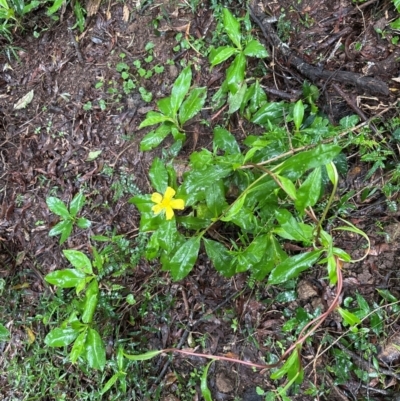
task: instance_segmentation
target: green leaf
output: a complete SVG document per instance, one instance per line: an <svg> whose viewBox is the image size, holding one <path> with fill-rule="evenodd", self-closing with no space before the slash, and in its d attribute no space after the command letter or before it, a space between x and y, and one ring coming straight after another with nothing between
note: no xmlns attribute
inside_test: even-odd
<svg viewBox="0 0 400 401"><path fill-rule="evenodd" d="M56 236L65 232L71 233L73 224L71 220L67 219L69 220L63 220L56 224L49 232L49 236Z"/></svg>
<svg viewBox="0 0 400 401"><path fill-rule="evenodd" d="M103 370L106 362L106 354L104 345L102 340L99 334L95 329L89 328L87 334L86 342L85 347L85 356L88 363L91 368Z"/></svg>
<svg viewBox="0 0 400 401"><path fill-rule="evenodd" d="M63 201L55 197L48 197L46 200L47 205L50 210L57 215L62 217L65 220L70 219L71 217L70 213L67 208Z"/></svg>
<svg viewBox="0 0 400 401"><path fill-rule="evenodd" d="M159 226L157 233L158 242L163 249L169 253L173 250L176 245L177 232L176 225L176 219L170 220L164 220Z"/></svg>
<svg viewBox="0 0 400 401"><path fill-rule="evenodd" d="M223 182L220 180L213 183L210 188L206 193L206 203L208 208L211 213L213 218L217 218L228 205L225 199L225 191Z"/></svg>
<svg viewBox="0 0 400 401"><path fill-rule="evenodd" d="M192 90L186 100L182 104L179 110L179 120L182 126L184 124L196 115L202 108L206 99L207 93L207 88L203 87L204 88L196 88Z"/></svg>
<svg viewBox="0 0 400 401"><path fill-rule="evenodd" d="M233 95L231 91L228 95L228 99L229 111L228 109L229 114L232 114L238 110L241 106L243 102L244 97L247 90L247 85L245 81L243 81L238 91L234 94Z"/></svg>
<svg viewBox="0 0 400 401"><path fill-rule="evenodd" d="M59 10L62 6L63 5L65 0L55 0L52 6L47 9L47 15L49 16L53 14Z"/></svg>
<svg viewBox="0 0 400 401"><path fill-rule="evenodd" d="M323 251L321 250L317 250L315 251L307 252L296 255L288 258L278 265L271 273L268 280L268 284L272 285L275 284L280 284L298 276L301 272L309 268L316 263Z"/></svg>
<svg viewBox="0 0 400 401"><path fill-rule="evenodd" d="M75 341L70 353L70 359L72 363L75 363L82 354L83 354L86 340L87 331L85 329L83 332L79 334Z"/></svg>
<svg viewBox="0 0 400 401"><path fill-rule="evenodd" d="M82 192L78 192L71 202L70 207L70 213L72 217L75 217L80 210L81 210L85 203L85 196Z"/></svg>
<svg viewBox="0 0 400 401"><path fill-rule="evenodd" d="M294 350L281 368L272 374L271 374L270 378L274 380L276 380L280 379L287 374L294 367L299 366L300 362L299 359L299 355L297 350Z"/></svg>
<svg viewBox="0 0 400 401"><path fill-rule="evenodd" d="M65 224L63 226L63 230L61 233L60 239L59 242L60 245L64 243L67 240L71 233L72 232L73 224L72 220L65 220ZM50 236L50 233L49 234Z"/></svg>
<svg viewBox="0 0 400 401"><path fill-rule="evenodd" d="M226 80L230 93L236 94L240 88L244 80L246 65L246 61L245 57L243 53L238 53L230 66L227 70L226 76Z"/></svg>
<svg viewBox="0 0 400 401"><path fill-rule="evenodd" d="M225 246L218 242L208 239L203 238L203 240L208 257L210 258L216 270L226 277L232 277L235 273L235 269L233 265L233 256Z"/></svg>
<svg viewBox="0 0 400 401"><path fill-rule="evenodd" d="M75 287L85 278L85 274L83 272L73 269L64 269L56 271L50 273L45 276L45 280L49 283L56 286L63 288L70 288Z"/></svg>
<svg viewBox="0 0 400 401"><path fill-rule="evenodd" d="M44 340L45 344L51 347L59 347L66 346L72 343L76 339L79 334L79 330L76 330L72 328L55 328L48 333Z"/></svg>
<svg viewBox="0 0 400 401"><path fill-rule="evenodd" d="M63 250L63 254L72 265L78 270L84 273L89 275L94 273L93 272L92 265L90 259L83 253L79 251L75 250Z"/></svg>
<svg viewBox="0 0 400 401"><path fill-rule="evenodd" d="M147 113L146 118L141 124L140 123L139 129L149 126L161 123L168 121L174 122L173 119L158 112L151 111Z"/></svg>
<svg viewBox="0 0 400 401"><path fill-rule="evenodd" d="M174 280L177 281L182 279L187 276L192 269L197 259L198 254L200 245L200 237L196 236L191 238L184 243L177 251L170 260L163 268L165 270L169 270Z"/></svg>
<svg viewBox="0 0 400 401"><path fill-rule="evenodd" d="M209 368L214 361L215 360L211 360L205 367L201 376L201 381L200 386L202 395L205 401L212 401L212 396L207 384L207 377Z"/></svg>
<svg viewBox="0 0 400 401"><path fill-rule="evenodd" d="M243 207L246 198L246 194L244 194L244 195L235 200L233 204L230 207L227 213L220 219L223 221L227 222L231 221L236 214L240 213L240 212Z"/></svg>
<svg viewBox="0 0 400 401"><path fill-rule="evenodd" d="M398 13L399 11L400 13L400 0L393 0L393 3Z"/></svg>
<svg viewBox="0 0 400 401"><path fill-rule="evenodd" d="M155 350L153 351L149 351L143 354L133 355L128 354L124 353L125 358L126 358L133 361L142 361L151 359L159 355L163 352L165 351L161 350Z"/></svg>
<svg viewBox="0 0 400 401"><path fill-rule="evenodd" d="M303 212L307 207L314 206L320 198L322 191L322 177L321 168L317 166L310 174L297 191L297 196L295 206L298 211Z"/></svg>
<svg viewBox="0 0 400 401"><path fill-rule="evenodd" d="M267 58L269 55L267 51L263 45L257 40L252 39L248 42L244 50L244 54L247 56L259 58Z"/></svg>
<svg viewBox="0 0 400 401"><path fill-rule="evenodd" d="M171 104L171 97L167 97L157 101L157 105L160 111L165 115L173 119L176 117L176 113L174 113Z"/></svg>
<svg viewBox="0 0 400 401"><path fill-rule="evenodd" d="M3 341L7 341L9 339L10 335L9 331L4 325L0 323L0 342Z"/></svg>
<svg viewBox="0 0 400 401"><path fill-rule="evenodd" d="M219 64L223 62L229 58L236 53L237 53L237 49L233 47L228 46L224 46L216 49L213 49L210 53L209 60L212 67Z"/></svg>
<svg viewBox="0 0 400 401"><path fill-rule="evenodd" d="M311 244L313 240L313 235L314 227L310 225L298 222L291 214L288 210L282 209L276 209L275 214L277 219L281 226L274 229L274 233L276 233L283 238L296 241L302 242L307 245Z"/></svg>
<svg viewBox="0 0 400 401"><path fill-rule="evenodd" d="M291 200L295 200L297 196L295 186L293 182L287 178L283 176L278 175L275 177L277 177L281 185L286 194L290 197Z"/></svg>
<svg viewBox="0 0 400 401"><path fill-rule="evenodd" d="M164 193L168 185L168 173L166 168L163 162L157 157L155 157L150 168L149 172L149 176L151 183L155 190L162 194Z"/></svg>
<svg viewBox="0 0 400 401"><path fill-rule="evenodd" d="M342 307L337 307L336 309L348 325L353 326L357 324L361 323L361 320L355 315L347 310L340 308Z"/></svg>
<svg viewBox="0 0 400 401"><path fill-rule="evenodd" d="M214 133L213 146L214 151L220 149L224 151L229 154L240 154L240 148L237 142L235 137L227 130L221 127L216 127L213 132Z"/></svg>
<svg viewBox="0 0 400 401"><path fill-rule="evenodd" d="M100 394L103 395L109 390L113 387L113 386L118 380L121 376L121 373L123 372L117 372L108 380L102 389L101 388Z"/></svg>
<svg viewBox="0 0 400 401"><path fill-rule="evenodd" d="M238 21L231 13L228 9L229 8L223 8L223 24L226 31L229 37L238 49L241 49L241 38L240 25Z"/></svg>
<svg viewBox="0 0 400 401"><path fill-rule="evenodd" d="M293 110L293 120L295 125L296 131L300 131L299 130L303 121L304 115L304 106L302 101L301 99L296 102L296 103Z"/></svg>
<svg viewBox="0 0 400 401"><path fill-rule="evenodd" d="M78 218L76 221L77 226L82 229L86 229L90 227L91 225L91 221L85 218L81 217L82 218Z"/></svg>
<svg viewBox="0 0 400 401"><path fill-rule="evenodd" d="M99 295L99 289L97 280L92 280L88 286L86 290L85 299L83 307L82 319L83 323L91 323L93 319L93 316L97 306Z"/></svg>
<svg viewBox="0 0 400 401"><path fill-rule="evenodd" d="M168 135L171 131L172 125L170 124L162 124L155 130L150 132L144 136L140 143L140 150L143 151L147 151L152 149L158 146Z"/></svg>
<svg viewBox="0 0 400 401"><path fill-rule="evenodd" d="M191 68L192 67L188 66L183 69L174 83L171 94L171 108L174 115L176 114L189 90L191 83L192 77L192 73Z"/></svg>
<svg viewBox="0 0 400 401"><path fill-rule="evenodd" d="M267 124L269 121L273 124L277 124L283 120L284 112L287 107L284 102L273 102L271 103L267 103L262 106L254 115L251 120L251 122L262 125Z"/></svg>

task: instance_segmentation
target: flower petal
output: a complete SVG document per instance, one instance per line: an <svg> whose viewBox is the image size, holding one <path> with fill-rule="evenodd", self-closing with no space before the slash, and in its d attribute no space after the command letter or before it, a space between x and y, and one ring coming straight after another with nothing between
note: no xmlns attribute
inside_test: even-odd
<svg viewBox="0 0 400 401"><path fill-rule="evenodd" d="M174 197L175 193L176 193L174 189L170 187L167 187L167 188L164 194L164 199L165 201L169 201Z"/></svg>
<svg viewBox="0 0 400 401"><path fill-rule="evenodd" d="M151 196L151 201L155 203L161 203L163 198L161 194L157 193L153 193Z"/></svg>
<svg viewBox="0 0 400 401"><path fill-rule="evenodd" d="M171 220L173 218L174 214L173 209L170 207L168 206L165 208L166 212L166 220Z"/></svg>
<svg viewBox="0 0 400 401"><path fill-rule="evenodd" d="M153 213L157 215L161 213L163 211L164 207L158 204L156 206L155 204L152 208Z"/></svg>
<svg viewBox="0 0 400 401"><path fill-rule="evenodd" d="M174 209L183 210L185 206L184 201L185 200L179 199L174 199L170 201L170 206Z"/></svg>

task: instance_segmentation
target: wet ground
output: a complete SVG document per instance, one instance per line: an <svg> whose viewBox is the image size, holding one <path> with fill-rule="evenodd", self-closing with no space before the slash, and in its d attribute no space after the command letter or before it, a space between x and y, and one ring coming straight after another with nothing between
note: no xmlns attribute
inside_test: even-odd
<svg viewBox="0 0 400 401"><path fill-rule="evenodd" d="M132 195L152 191L146 174L153 157L162 150L142 154L137 147L146 130L137 130L146 113L154 108L154 101L168 95L172 84L182 68L181 60L191 61L195 66L194 81L200 86L207 86L212 94L222 82L224 66L210 71L204 52L214 39L216 23L211 8L213 3L202 2L193 13L188 3L162 1L158 3L145 3L138 12L135 2L103 4L89 19L83 33L71 28L75 18L67 11L55 25L39 9L24 35L17 34L14 44L19 61L3 52L0 57L0 275L20 293L21 322L36 313L30 306L39 304L40 295L49 291L43 279L48 272L66 265L56 238L47 236L57 217L47 210L46 196L57 196L68 203L78 191L84 190L88 200L82 214L93 222L90 234L103 234L110 229L135 241L139 217L135 207L127 202ZM383 111L388 118L396 116L395 104L398 91L399 48L393 36L381 34L396 14L389 1L370 1L357 5L349 1L317 2L313 0L285 1L267 3L264 12L276 18L275 27L281 40L308 64L331 73L331 78L317 80L321 93L319 105L334 123L345 115L357 113L367 119ZM143 318L134 307L124 309L119 335L128 336L133 331L138 334L140 326L156 326L159 330L154 336L148 332L144 335L153 349L169 347L190 332L198 342L208 332L200 351L211 354L222 353L257 362L270 348L273 341L282 339L283 310L301 305L307 308L326 307L329 289L323 286L324 273L315 269L303 277L297 288L299 300L291 302L272 301L277 294L275 289L257 286L252 291L244 274L227 281L207 268L210 263L205 259L184 282L172 283L166 274L159 273L160 283L151 288L166 296L171 294L176 301L167 313L171 319L168 325L154 310ZM372 241L371 253L365 261L345 268L345 296L354 296L357 291L371 303L380 303L376 289L389 290L395 296L400 294L398 265L400 256L398 213L387 206L378 188L378 196L372 201L355 196L350 200L354 209L348 218L369 235ZM216 400L259 400L254 388L275 388L267 375L255 374L250 368L217 362L210 371L209 382ZM266 59L267 72L262 82L272 99L294 99L306 77L277 52L274 64ZM381 399L398 388L397 379L386 375L386 383L370 383L371 388L381 390L367 398L365 388L355 382L335 387L328 371L318 374L318 365L308 367L307 380L335 388L329 399ZM177 356L162 374L165 358L156 365L153 374L163 386L162 400L177 400L175 373L184 375L187 370L204 364L203 360ZM122 280L125 288L140 299L141 289L154 275L154 267L143 261ZM189 127L189 139L182 153L182 158L193 150L210 145L212 128L196 123ZM333 78L338 70L375 78L383 90L343 83ZM332 318L305 349L305 361L312 360L319 351L318 342L328 330L335 338L344 328ZM345 180L348 190L364 188L365 173L356 154L349 159L352 168ZM88 233L77 229L64 246L87 252L90 247ZM397 317L389 311L383 338L369 338L377 343L398 333ZM356 237L347 236L337 242L354 255L362 245ZM215 125L224 119L207 105L201 116ZM188 34L204 46L196 49L182 47L181 38ZM232 116L230 131L240 138L244 122ZM257 24L253 22L254 34L273 51ZM238 14L244 16L246 8L236 3L229 6ZM123 79L124 63L132 65L144 68L131 67L129 78ZM152 101L145 101L137 90L140 86L144 93L153 93ZM19 108L26 95L32 92L33 98L25 107ZM26 335L22 324L12 329L21 336ZM331 363L326 354L318 360L321 366ZM376 182L386 180L384 172L371 186L380 188ZM213 317L205 321L200 320L207 312ZM192 400L201 398L198 387ZM134 315L133 330L128 317ZM304 395L295 399L314 399ZM153 77L145 77L151 69Z"/></svg>

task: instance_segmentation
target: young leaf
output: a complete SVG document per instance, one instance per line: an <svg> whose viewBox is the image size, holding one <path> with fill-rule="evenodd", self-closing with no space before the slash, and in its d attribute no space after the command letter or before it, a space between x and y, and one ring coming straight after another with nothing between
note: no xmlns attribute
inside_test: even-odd
<svg viewBox="0 0 400 401"><path fill-rule="evenodd" d="M83 353L86 340L87 331L85 329L83 332L79 334L75 341L70 353L70 359L72 363L75 363L78 359Z"/></svg>
<svg viewBox="0 0 400 401"><path fill-rule="evenodd" d="M158 146L168 135L171 131L172 125L170 124L164 123L159 126L156 130L150 132L144 136L140 143L140 150L143 151L147 151L152 149Z"/></svg>
<svg viewBox="0 0 400 401"><path fill-rule="evenodd" d="M268 280L268 285L280 284L298 276L301 272L309 268L316 263L323 251L321 250L314 250L316 251L307 252L296 255L288 258L278 265L271 273Z"/></svg>
<svg viewBox="0 0 400 401"><path fill-rule="evenodd" d="M192 90L186 100L182 104L179 110L179 120L181 125L185 124L188 121L192 118L200 111L203 106L206 99L207 90L204 86L203 88L196 88Z"/></svg>
<svg viewBox="0 0 400 401"><path fill-rule="evenodd" d="M347 324L351 326L357 325L357 324L361 323L361 321L356 315L352 313L347 310L343 309L340 307L336 308L336 309L342 317Z"/></svg>
<svg viewBox="0 0 400 401"><path fill-rule="evenodd" d="M229 8L223 8L223 24L226 31L229 37L238 49L241 49L241 38L240 25L238 21L231 13L228 9Z"/></svg>
<svg viewBox="0 0 400 401"><path fill-rule="evenodd" d="M88 275L94 274L93 273L93 271L91 262L89 258L83 253L79 251L73 250L64 250L63 253L64 255L71 264L78 270Z"/></svg>
<svg viewBox="0 0 400 401"><path fill-rule="evenodd" d="M244 50L244 54L247 56L259 58L267 58L269 55L264 46L257 40L252 39L248 42Z"/></svg>
<svg viewBox="0 0 400 401"><path fill-rule="evenodd" d="M85 299L83 307L82 320L83 323L91 323L93 319L93 316L97 306L99 295L99 289L97 280L93 280L88 286L86 290Z"/></svg>
<svg viewBox="0 0 400 401"><path fill-rule="evenodd" d="M163 114L157 112L151 111L147 113L146 118L141 124L140 123L139 129L149 126L168 121L175 122L171 118L166 116Z"/></svg>
<svg viewBox="0 0 400 401"><path fill-rule="evenodd" d="M175 118L175 114L177 113L174 113L171 105L171 97L165 97L167 98L163 98L157 101L157 105L160 111L165 115L173 119Z"/></svg>
<svg viewBox="0 0 400 401"><path fill-rule="evenodd" d="M214 361L215 360L211 360L206 366L201 376L201 381L200 386L202 394L203 397L205 401L212 401L212 396L207 384L207 377L209 368Z"/></svg>
<svg viewBox="0 0 400 401"><path fill-rule="evenodd" d="M157 356L163 352L163 350L152 350L154 351L149 351L143 354L133 355L131 355L124 353L125 358L135 361L142 361L146 360L151 359Z"/></svg>
<svg viewBox="0 0 400 401"><path fill-rule="evenodd" d="M70 219L66 220L63 220L56 224L49 232L49 236L56 236L65 232L69 233L68 235L71 233L72 229L72 224L73 226L72 220L68 220Z"/></svg>
<svg viewBox="0 0 400 401"><path fill-rule="evenodd" d="M157 157L155 157L150 168L149 172L149 176L151 183L155 190L160 193L164 193L168 185L168 173L164 163Z"/></svg>
<svg viewBox="0 0 400 401"><path fill-rule="evenodd" d="M101 388L100 394L103 395L109 390L111 389L111 388L117 381L121 376L121 372L117 372L109 379L102 389Z"/></svg>
<svg viewBox="0 0 400 401"><path fill-rule="evenodd" d="M89 328L87 334L86 342L85 347L85 356L88 363L91 368L103 370L106 362L106 354L104 345L102 340L99 334L95 329Z"/></svg>
<svg viewBox="0 0 400 401"><path fill-rule="evenodd" d="M55 197L48 197L46 200L47 205L52 212L66 220L71 218L71 216L64 202L59 199Z"/></svg>
<svg viewBox="0 0 400 401"><path fill-rule="evenodd" d="M233 55L239 51L236 48L227 46L223 46L216 49L213 49L210 53L209 60L212 67L219 64L223 62L229 58Z"/></svg>
<svg viewBox="0 0 400 401"><path fill-rule="evenodd" d="M296 131L300 131L299 130L303 121L304 115L304 106L302 101L301 99L296 102L296 103L293 110L293 120L295 125Z"/></svg>
<svg viewBox="0 0 400 401"><path fill-rule="evenodd" d="M62 244L67 240L70 235L72 231L73 225L73 221L71 220L64 220L65 224L63 226L63 230L61 233L59 244L61 245Z"/></svg>
<svg viewBox="0 0 400 401"><path fill-rule="evenodd" d="M198 235L197 237L193 237L188 240L178 249L174 255L163 268L165 270L169 270L174 280L177 281L182 279L187 276L192 269L197 259L199 249L200 245L200 238Z"/></svg>
<svg viewBox="0 0 400 401"><path fill-rule="evenodd" d="M277 175L278 180L279 180L282 187L291 200L295 200L297 196L296 194L296 190L295 186L292 181L287 178L286 177Z"/></svg>
<svg viewBox="0 0 400 401"><path fill-rule="evenodd" d="M80 192L76 194L76 195L73 199L70 204L70 213L72 217L76 217L76 216L80 210L81 210L85 203L85 195L81 192Z"/></svg>
<svg viewBox="0 0 400 401"><path fill-rule="evenodd" d="M48 333L44 340L45 344L51 347L59 347L66 346L72 343L76 339L79 334L78 330L71 328L55 328Z"/></svg>
<svg viewBox="0 0 400 401"><path fill-rule="evenodd" d="M191 67L187 65L181 72L175 82L172 89L171 96L171 108L174 115L176 114L189 90L191 83L192 78L192 74Z"/></svg>
<svg viewBox="0 0 400 401"><path fill-rule="evenodd" d="M82 272L75 269L64 269L62 270L58 270L50 273L45 276L45 280L49 283L56 286L63 288L72 288L77 286L80 281L85 278L85 274Z"/></svg>
<svg viewBox="0 0 400 401"><path fill-rule="evenodd" d="M206 204L208 209L211 213L213 218L217 218L228 205L225 199L225 191L223 182L220 180L213 183L209 191L206 192Z"/></svg>
<svg viewBox="0 0 400 401"><path fill-rule="evenodd" d="M78 218L76 221L77 226L82 229L86 229L90 227L91 225L91 221L85 218L81 217L82 218Z"/></svg>
<svg viewBox="0 0 400 401"><path fill-rule="evenodd" d="M164 220L159 226L157 233L158 242L162 249L163 249L169 253L173 250L176 245L177 231L176 224L176 220L173 219L169 220Z"/></svg>

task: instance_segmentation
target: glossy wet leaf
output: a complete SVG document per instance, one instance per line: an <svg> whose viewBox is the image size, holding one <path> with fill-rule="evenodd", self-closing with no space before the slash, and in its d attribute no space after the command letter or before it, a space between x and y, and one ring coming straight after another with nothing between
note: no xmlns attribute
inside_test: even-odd
<svg viewBox="0 0 400 401"><path fill-rule="evenodd" d="M299 364L299 358L297 350L294 350L287 360L285 361L284 365L270 376L272 380L277 380L288 374L289 371L294 367L298 366Z"/></svg>
<svg viewBox="0 0 400 401"><path fill-rule="evenodd" d="M315 205L318 201L321 195L322 191L322 177L321 168L317 167L311 172L303 183L297 191L297 197L295 202L295 206L298 211L303 212L307 208Z"/></svg>
<svg viewBox="0 0 400 401"><path fill-rule="evenodd" d="M211 66L214 66L219 64L223 62L229 58L236 53L237 53L237 49L233 47L228 46L224 46L216 49L213 49L210 54L209 59Z"/></svg>
<svg viewBox="0 0 400 401"><path fill-rule="evenodd" d="M78 192L73 199L70 204L70 213L72 217L75 217L85 204L85 197L83 193L82 192Z"/></svg>
<svg viewBox="0 0 400 401"><path fill-rule="evenodd" d="M122 372L117 372L108 380L102 389L101 388L100 394L103 395L113 387L114 385L123 374Z"/></svg>
<svg viewBox="0 0 400 401"><path fill-rule="evenodd" d="M158 242L163 249L170 253L174 248L176 244L177 230L176 225L176 221L173 219L169 220L164 220L159 226L157 233Z"/></svg>
<svg viewBox="0 0 400 401"><path fill-rule="evenodd" d="M280 225L272 231L277 234L283 238L291 240L298 241L302 242L307 245L311 243L313 239L313 235L314 227L307 224L301 223L296 220L291 214L288 210L282 209L278 209L275 211L275 215Z"/></svg>
<svg viewBox="0 0 400 401"><path fill-rule="evenodd" d="M296 255L288 258L278 265L271 273L268 280L268 284L280 284L297 277L303 271L311 267L317 262L321 255L323 251L321 250L317 250L315 251L307 252Z"/></svg>
<svg viewBox="0 0 400 401"><path fill-rule="evenodd" d="M70 359L72 363L75 363L82 354L83 354L85 346L87 332L84 330L83 332L79 334L75 341L70 353Z"/></svg>
<svg viewBox="0 0 400 401"><path fill-rule="evenodd" d="M348 325L353 326L357 324L361 323L361 321L356 315L352 313L347 310L340 307L337 307L336 309L342 317L343 319Z"/></svg>
<svg viewBox="0 0 400 401"><path fill-rule="evenodd" d="M165 115L158 112L151 111L149 112L148 112L144 121L140 124L139 129L149 126L157 124L168 121L173 121L170 117L166 116Z"/></svg>
<svg viewBox="0 0 400 401"><path fill-rule="evenodd" d="M106 361L106 354L104 345L102 340L99 334L95 329L89 328L87 332L87 335L85 347L85 356L88 363L90 367L94 369L98 369L102 370L104 368Z"/></svg>
<svg viewBox="0 0 400 401"><path fill-rule="evenodd" d="M207 88L203 87L204 88L195 88L190 91L189 95L182 104L179 110L179 120L181 125L185 124L188 121L196 115L202 108L206 99L207 93Z"/></svg>
<svg viewBox="0 0 400 401"><path fill-rule="evenodd" d="M93 272L92 265L90 260L83 252L75 250L63 250L63 254L72 265L78 270L84 273L89 275L94 273Z"/></svg>
<svg viewBox="0 0 400 401"><path fill-rule="evenodd" d="M172 125L168 124L162 124L155 130L150 132L144 136L140 143L140 150L143 151L147 151L152 149L158 146L168 135L171 131Z"/></svg>
<svg viewBox="0 0 400 401"><path fill-rule="evenodd" d="M238 90L235 94L229 93L228 96L228 102L229 108L227 113L232 114L238 110L241 106L243 102L245 94L247 90L247 85L245 81L243 81L240 86Z"/></svg>
<svg viewBox="0 0 400 401"><path fill-rule="evenodd" d="M187 65L181 72L175 81L172 89L171 96L171 109L175 116L189 90L191 83L192 78L192 74L191 67Z"/></svg>
<svg viewBox="0 0 400 401"><path fill-rule="evenodd" d="M222 244L213 240L203 238L203 240L207 254L214 266L216 270L226 277L232 277L235 273L235 268L233 264L234 258L227 248Z"/></svg>
<svg viewBox="0 0 400 401"><path fill-rule="evenodd" d="M291 200L295 200L297 196L296 192L296 188L293 182L287 178L286 177L277 175L277 179L278 179L282 187L282 188L285 192L290 198Z"/></svg>
<svg viewBox="0 0 400 401"><path fill-rule="evenodd" d="M56 236L64 233L68 237L72 230L73 224L72 220L67 219L69 220L63 220L56 224L49 232L49 236Z"/></svg>
<svg viewBox="0 0 400 401"><path fill-rule="evenodd" d="M284 111L287 107L284 102L270 102L272 103L267 103L262 106L254 115L251 120L254 123L262 125L270 122L273 124L277 123L283 120Z"/></svg>
<svg viewBox="0 0 400 401"><path fill-rule="evenodd" d="M212 217L215 218L219 217L222 212L228 205L225 199L225 189L222 181L217 181L211 185L210 189L206 193L206 204L208 209L211 213Z"/></svg>
<svg viewBox="0 0 400 401"><path fill-rule="evenodd" d="M168 173L164 163L157 157L155 157L150 168L149 173L149 177L152 185L155 190L160 193L164 193L168 185Z"/></svg>
<svg viewBox="0 0 400 401"><path fill-rule="evenodd" d="M228 36L235 45L237 48L241 49L241 38L240 25L238 21L232 14L229 10L228 8L223 8L223 22L224 28L228 35Z"/></svg>
<svg viewBox="0 0 400 401"><path fill-rule="evenodd" d="M99 289L97 280L92 280L88 286L86 290L84 302L83 306L82 321L84 323L91 323L96 309L99 297Z"/></svg>
<svg viewBox="0 0 400 401"><path fill-rule="evenodd" d="M49 283L56 286L63 288L72 288L77 286L80 281L85 278L85 273L75 269L65 269L61 270L58 270L50 273L45 276L45 280Z"/></svg>
<svg viewBox="0 0 400 401"><path fill-rule="evenodd" d="M240 153L240 148L237 142L235 137L229 131L222 127L216 127L213 132L214 132L213 144L214 152L218 149L222 150L229 154L236 154Z"/></svg>
<svg viewBox="0 0 400 401"><path fill-rule="evenodd" d="M72 343L76 339L79 334L78 330L71 328L55 328L48 333L44 340L45 344L51 347L59 347L66 346Z"/></svg>
<svg viewBox="0 0 400 401"><path fill-rule="evenodd" d="M85 218L81 217L76 220L76 224L79 228L84 229L90 228L91 224L91 221Z"/></svg>
<svg viewBox="0 0 400 401"><path fill-rule="evenodd" d="M171 259L167 264L163 266L163 270L169 270L173 279L177 281L182 279L188 275L192 269L197 259L198 254L200 245L200 237L196 236L191 238L184 243L176 252Z"/></svg>
<svg viewBox="0 0 400 401"><path fill-rule="evenodd" d="M163 98L157 101L157 105L160 111L165 115L169 117L174 118L176 113L174 113L171 104L171 97L165 97L167 98Z"/></svg>
<svg viewBox="0 0 400 401"><path fill-rule="evenodd" d="M269 55L267 51L263 45L257 40L252 39L248 42L244 50L244 54L247 56L259 58L267 58Z"/></svg>
<svg viewBox="0 0 400 401"><path fill-rule="evenodd" d="M142 361L146 360L151 359L159 355L164 351L162 350L155 350L153 351L149 351L145 353L136 355L132 355L124 353L124 357L130 360L135 361Z"/></svg>
<svg viewBox="0 0 400 401"><path fill-rule="evenodd" d="M246 198L246 194L237 199L229 208L227 212L221 219L223 221L227 222L231 221L236 214L240 213L243 207Z"/></svg>
<svg viewBox="0 0 400 401"><path fill-rule="evenodd" d="M226 79L227 84L230 92L233 94L237 93L242 84L244 80L246 65L246 61L245 57L242 52L236 55L234 60L227 70Z"/></svg>
<svg viewBox="0 0 400 401"><path fill-rule="evenodd" d="M63 201L55 197L47 197L46 202L48 207L52 212L66 220L70 219L71 215Z"/></svg>

